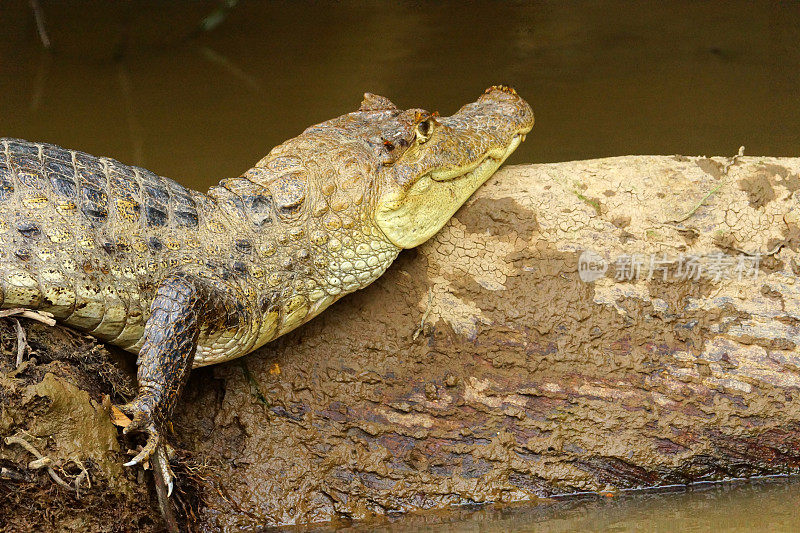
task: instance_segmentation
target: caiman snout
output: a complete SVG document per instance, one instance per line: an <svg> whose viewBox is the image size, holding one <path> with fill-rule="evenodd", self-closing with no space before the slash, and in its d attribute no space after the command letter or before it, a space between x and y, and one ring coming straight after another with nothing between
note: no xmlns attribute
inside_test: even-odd
<svg viewBox="0 0 800 533"><path fill-rule="evenodd" d="M488 88L478 100L478 102L487 106L490 112L499 113L515 123L518 129L523 135L531 130L534 124L534 116L530 105L517 94L516 90L511 87L503 85L497 85Z"/></svg>
<svg viewBox="0 0 800 533"><path fill-rule="evenodd" d="M524 141L524 135L528 133L534 125L534 114L529 104L517 94L513 88L503 85L497 85L488 88L475 102L463 106L456 114L449 118L452 126L476 131L490 135L493 141L499 145L507 145L514 136L521 135Z"/></svg>
<svg viewBox="0 0 800 533"><path fill-rule="evenodd" d="M427 172L434 181L447 181L467 175L476 169L488 167L495 163L495 168L513 152L533 127L534 117L531 107L513 88L503 85L489 87L475 102L465 105L453 116L440 118L441 129L435 139L441 142L437 164Z"/></svg>

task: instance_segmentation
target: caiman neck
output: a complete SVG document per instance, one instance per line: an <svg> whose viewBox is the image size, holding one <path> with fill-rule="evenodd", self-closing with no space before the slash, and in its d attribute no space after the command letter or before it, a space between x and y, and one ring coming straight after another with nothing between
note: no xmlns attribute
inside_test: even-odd
<svg viewBox="0 0 800 533"><path fill-rule="evenodd" d="M344 200L338 194L326 194L326 190L314 190L301 176L277 175L264 168L255 167L240 177L224 180L208 192L223 214L238 230L239 236L247 240L252 249L249 259L256 274L264 273L258 284L260 293L269 295L272 300L298 298L306 299L309 307L309 318L343 295L368 285L383 273L400 251L375 224L367 206Z"/></svg>

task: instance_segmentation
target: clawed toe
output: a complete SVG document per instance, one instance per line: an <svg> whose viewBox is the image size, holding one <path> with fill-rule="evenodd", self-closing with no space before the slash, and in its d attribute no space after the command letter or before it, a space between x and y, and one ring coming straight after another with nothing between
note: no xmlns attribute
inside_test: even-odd
<svg viewBox="0 0 800 533"><path fill-rule="evenodd" d="M151 413L147 410L143 408L134 401L120 407L120 410L127 414L131 417L131 422L123 430L124 434L140 432L147 434L147 442L140 452L130 461L124 464L124 466L133 466L149 460L161 443L160 433L152 419Z"/></svg>
<svg viewBox="0 0 800 533"><path fill-rule="evenodd" d="M129 467L149 461L152 467L158 474L167 490L167 497L171 496L174 483L174 475L170 466L166 449L167 445L162 438L150 412L135 401L119 407L121 411L130 416L131 422L123 430L124 434L139 432L147 433L147 440L144 446L135 457L123 465Z"/></svg>
<svg viewBox="0 0 800 533"><path fill-rule="evenodd" d="M136 428L134 430L146 432L148 435L147 442L140 452L130 461L124 464L124 466L133 466L149 460L159 446L161 438L158 431L152 423L142 428ZM131 426L133 426L136 420L124 430L124 433L129 433Z"/></svg>
<svg viewBox="0 0 800 533"><path fill-rule="evenodd" d="M159 472L163 483L167 490L167 497L170 498L173 488L174 475L171 468L166 450L166 445L162 444L156 448L153 458L153 468Z"/></svg>

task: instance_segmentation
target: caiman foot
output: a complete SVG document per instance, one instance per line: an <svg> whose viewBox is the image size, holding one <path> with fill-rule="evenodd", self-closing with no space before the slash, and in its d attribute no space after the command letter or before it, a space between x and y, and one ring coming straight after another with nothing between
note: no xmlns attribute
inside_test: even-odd
<svg viewBox="0 0 800 533"><path fill-rule="evenodd" d="M161 478L167 490L167 498L172 494L174 477L166 451L166 443L153 419L152 411L137 399L120 407L120 410L131 418L131 423L122 430L124 434L141 432L148 436L144 447L134 458L123 464L127 467L133 466L149 461L154 469L158 469Z"/></svg>
<svg viewBox="0 0 800 533"><path fill-rule="evenodd" d="M126 466L139 464L150 459L154 468L157 489L166 487L168 496L172 491L174 477L169 465L162 432L168 424L180 394L187 381L197 348L201 322L199 317L224 316L238 305L237 297L221 290L207 280L184 272L176 272L162 280L151 305L151 313L144 330L143 341L137 362L138 397L120 409L133 419L123 433L140 432L147 434L147 441L144 447Z"/></svg>

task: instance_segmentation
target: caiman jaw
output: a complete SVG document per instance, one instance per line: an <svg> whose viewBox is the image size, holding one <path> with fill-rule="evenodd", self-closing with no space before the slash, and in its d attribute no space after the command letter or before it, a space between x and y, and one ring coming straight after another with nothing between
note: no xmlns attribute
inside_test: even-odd
<svg viewBox="0 0 800 533"><path fill-rule="evenodd" d="M487 172L491 175L496 169L526 138L526 134L521 133L514 136L510 144L506 149L498 148L487 153L485 157L470 167L462 169L446 171L440 170L430 172L427 176L431 179L437 182L445 182L460 179L469 179L475 177L482 176Z"/></svg>

